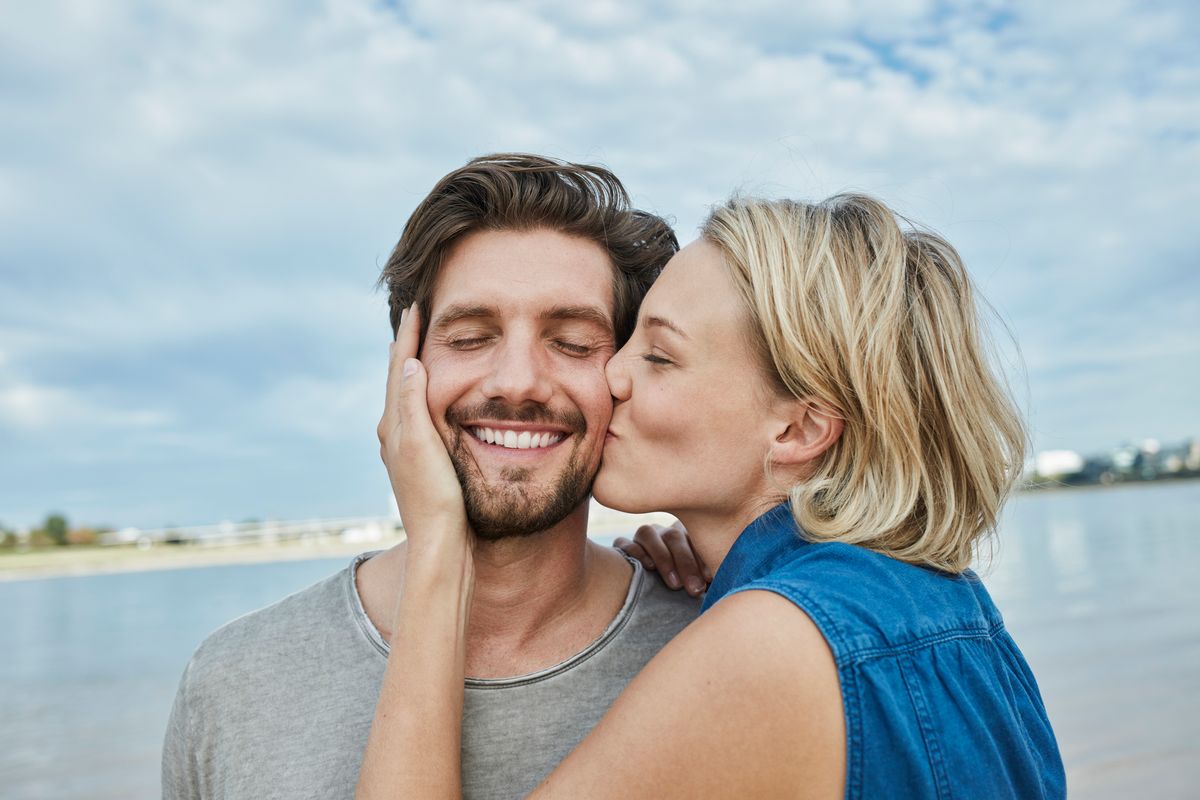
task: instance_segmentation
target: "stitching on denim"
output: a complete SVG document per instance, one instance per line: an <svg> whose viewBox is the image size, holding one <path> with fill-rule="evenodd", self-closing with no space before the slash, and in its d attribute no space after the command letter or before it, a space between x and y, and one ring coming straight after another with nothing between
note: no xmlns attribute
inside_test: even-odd
<svg viewBox="0 0 1200 800"><path fill-rule="evenodd" d="M1004 625L1001 621L985 629L976 628L955 630L927 636L902 645L866 648L846 654L848 659L856 664L875 659L908 654L946 642L957 640L988 640L995 639L997 635L1005 631Z"/></svg>
<svg viewBox="0 0 1200 800"><path fill-rule="evenodd" d="M946 774L940 746L936 734L936 729L930 716L929 707L919 684L909 680L909 669L913 667L912 660L912 653L910 652L897 659L900 675L908 692L917 720L931 770L938 798L950 798L949 780Z"/></svg>
<svg viewBox="0 0 1200 800"><path fill-rule="evenodd" d="M863 798L864 765L862 754L863 747L861 731L862 727L862 711L861 707L862 697L858 689L857 674L852 670L839 668L838 673L843 695L843 702L847 723L846 798Z"/></svg>
<svg viewBox="0 0 1200 800"><path fill-rule="evenodd" d="M876 658L889 657L912 652L949 641L963 639L993 639L1006 630L1003 621L997 621L990 624L988 628L966 628L932 634L900 645L852 649L847 646L840 630L826 614L820 604L815 602L809 594L792 586L773 581L759 580L740 587L736 591L759 589L769 590L781 595L793 602L815 619L825 636L836 640L835 660L838 666L856 664Z"/></svg>

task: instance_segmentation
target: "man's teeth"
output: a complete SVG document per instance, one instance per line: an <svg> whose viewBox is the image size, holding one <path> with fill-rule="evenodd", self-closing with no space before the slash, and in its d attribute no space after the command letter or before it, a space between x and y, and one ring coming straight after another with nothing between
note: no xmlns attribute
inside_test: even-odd
<svg viewBox="0 0 1200 800"><path fill-rule="evenodd" d="M526 431L518 432L510 430L500 430L483 427L475 427L468 429L476 438L487 443L499 445L511 449L526 449L543 448L555 444L562 439L564 434L555 432L533 433Z"/></svg>

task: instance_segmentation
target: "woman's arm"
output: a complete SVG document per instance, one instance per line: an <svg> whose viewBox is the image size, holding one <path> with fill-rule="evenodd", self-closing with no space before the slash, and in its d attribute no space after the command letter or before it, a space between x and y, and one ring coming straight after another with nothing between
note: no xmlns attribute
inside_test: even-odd
<svg viewBox="0 0 1200 800"><path fill-rule="evenodd" d="M723 599L665 647L624 691L592 733L556 769L532 795L537 798L736 797L842 798L844 793L845 730L840 686L833 656L816 625L790 601L767 591L746 591Z"/></svg>
<svg viewBox="0 0 1200 800"><path fill-rule="evenodd" d="M534 793L538 797L660 797L731 796L842 797L845 766L845 737L840 690L832 655L816 626L790 602L769 592L751 591L725 598L670 643L630 684L595 729ZM413 309L404 316L392 354L385 412L379 428L382 452L409 536L404 586L398 607L390 655L356 793L360 797L461 797L460 766L465 634L473 580L470 537L460 489L444 447L427 413L424 369L415 361L417 321Z"/></svg>
<svg viewBox="0 0 1200 800"><path fill-rule="evenodd" d="M460 757L466 632L473 580L470 535L460 488L444 446L430 419L426 399L426 373L416 358L419 323L415 307L405 312L391 354L385 410L378 429L382 454L407 532L404 581L396 612L389 657L356 791L357 798L409 797L440 798L461 796Z"/></svg>

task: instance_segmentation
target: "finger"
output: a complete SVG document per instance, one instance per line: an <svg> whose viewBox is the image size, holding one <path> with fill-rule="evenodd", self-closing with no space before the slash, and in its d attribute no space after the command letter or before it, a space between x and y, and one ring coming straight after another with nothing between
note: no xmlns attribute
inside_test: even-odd
<svg viewBox="0 0 1200 800"><path fill-rule="evenodd" d="M704 561L699 551L692 547L692 553L706 583L711 584L714 576L714 572ZM683 534L690 544L691 540L683 523L676 518L668 528L677 529Z"/></svg>
<svg viewBox="0 0 1200 800"><path fill-rule="evenodd" d="M679 530L675 528L668 528L663 532L662 540L671 553L673 560L687 592L693 596L698 596L704 592L707 587L699 561L693 550L687 537Z"/></svg>
<svg viewBox="0 0 1200 800"><path fill-rule="evenodd" d="M669 550L661 538L662 527L657 525L642 525L635 533L635 542L641 545L655 564L658 571L667 585L673 589L680 589L683 585L676 570L673 558Z"/></svg>
<svg viewBox="0 0 1200 800"><path fill-rule="evenodd" d="M633 541L625 537L617 537L613 543L614 547L621 550L627 555L637 560L648 570L655 570L654 562L640 545Z"/></svg>
<svg viewBox="0 0 1200 800"><path fill-rule="evenodd" d="M402 358L417 357L418 353L420 326L420 309L418 304L414 303L403 311L401 317L401 322L397 329L396 342L402 351Z"/></svg>
<svg viewBox="0 0 1200 800"><path fill-rule="evenodd" d="M401 397L404 378L403 372L406 359L416 357L420 330L419 309L415 303L402 312L395 340L391 343L388 376L384 412L380 425L380 435L391 433L399 422L399 412L402 404Z"/></svg>
<svg viewBox="0 0 1200 800"><path fill-rule="evenodd" d="M390 345L389 365L383 416L380 423L379 432L381 439L393 430L398 421L397 415L400 407L403 378L403 366L406 359L416 356L416 344L419 322L416 318L419 313L415 304L402 312L396 338Z"/></svg>

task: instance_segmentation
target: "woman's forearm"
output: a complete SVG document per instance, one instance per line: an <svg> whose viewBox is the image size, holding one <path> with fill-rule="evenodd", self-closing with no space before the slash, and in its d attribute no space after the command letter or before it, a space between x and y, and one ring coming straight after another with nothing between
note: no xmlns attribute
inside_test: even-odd
<svg viewBox="0 0 1200 800"><path fill-rule="evenodd" d="M473 564L467 543L461 538L408 554L403 590L396 615L390 653L360 775L356 797L373 799L387 797L456 798L461 796L460 754L465 661L465 640L473 581Z"/></svg>

